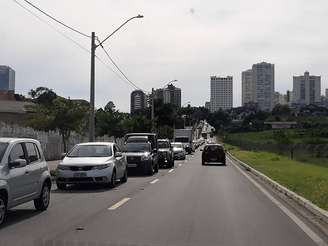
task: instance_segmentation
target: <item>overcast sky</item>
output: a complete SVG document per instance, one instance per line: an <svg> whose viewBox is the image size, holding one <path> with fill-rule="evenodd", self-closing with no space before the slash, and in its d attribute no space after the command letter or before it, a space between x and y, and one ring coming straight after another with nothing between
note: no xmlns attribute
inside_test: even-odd
<svg viewBox="0 0 328 246"><path fill-rule="evenodd" d="M192 105L203 105L209 98L210 75L224 76L232 75L234 79L234 106L241 105L241 71L251 68L251 64L265 61L275 64L276 73L275 90L282 92L292 88L292 76L303 74L306 69L313 74L322 76L322 94L328 85L328 0L231 0L227 1L217 0L208 1L194 0L94 0L90 1L74 0L30 0L35 4L66 23L89 34L94 30L101 40L128 18L142 13L146 18L133 20L104 44L106 48L129 78L143 89L150 91L152 87L157 88L174 79L180 80L175 85L182 88L182 103L190 101ZM66 97L89 99L90 55L86 52L20 7L12 0L0 0L0 64L11 66L16 72L16 92L26 94L32 87L45 86ZM96 62L96 106L103 107L109 100L113 101L121 111L129 111L131 87L101 63ZM59 26L37 12L32 10L55 27L88 49L90 48L90 40ZM112 67L101 49L97 49L97 54ZM16 0L23 4L23 0Z"/></svg>

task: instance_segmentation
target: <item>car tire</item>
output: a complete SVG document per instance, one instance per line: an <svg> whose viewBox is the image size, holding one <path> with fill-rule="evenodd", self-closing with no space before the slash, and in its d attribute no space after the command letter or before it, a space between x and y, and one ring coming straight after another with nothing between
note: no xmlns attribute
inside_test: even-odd
<svg viewBox="0 0 328 246"><path fill-rule="evenodd" d="M115 188L116 186L116 172L114 169L112 173L111 179L108 185L110 188Z"/></svg>
<svg viewBox="0 0 328 246"><path fill-rule="evenodd" d="M175 164L174 159L172 159L171 162L171 166L169 167L174 168Z"/></svg>
<svg viewBox="0 0 328 246"><path fill-rule="evenodd" d="M205 162L203 161L202 160L202 165L205 166Z"/></svg>
<svg viewBox="0 0 328 246"><path fill-rule="evenodd" d="M152 163L148 163L147 167L146 165L146 170L145 171L146 175L152 176L154 173L153 163L151 162Z"/></svg>
<svg viewBox="0 0 328 246"><path fill-rule="evenodd" d="M59 190L66 190L67 188L67 184L63 183L56 183L58 191Z"/></svg>
<svg viewBox="0 0 328 246"><path fill-rule="evenodd" d="M128 179L128 176L127 169L126 169L122 178L120 179L121 183L126 183Z"/></svg>
<svg viewBox="0 0 328 246"><path fill-rule="evenodd" d="M34 205L36 209L36 210L41 211L45 211L48 207L50 203L50 185L46 183L44 183L42 188L41 191L40 196L36 199L34 201Z"/></svg>
<svg viewBox="0 0 328 246"><path fill-rule="evenodd" d="M0 227L3 224L6 218L7 212L7 201L6 197L2 194L0 192Z"/></svg>
<svg viewBox="0 0 328 246"><path fill-rule="evenodd" d="M157 163L154 168L154 172L157 173L158 173L159 169L159 164Z"/></svg>

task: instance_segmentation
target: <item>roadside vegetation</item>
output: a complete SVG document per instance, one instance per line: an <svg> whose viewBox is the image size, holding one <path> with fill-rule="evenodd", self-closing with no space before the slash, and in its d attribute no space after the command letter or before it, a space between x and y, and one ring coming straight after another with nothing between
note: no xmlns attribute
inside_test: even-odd
<svg viewBox="0 0 328 246"><path fill-rule="evenodd" d="M286 156L268 152L247 151L231 145L226 144L226 149L239 159L286 187L298 194L304 197L323 209L328 210L328 166L309 165L309 163L293 160Z"/></svg>

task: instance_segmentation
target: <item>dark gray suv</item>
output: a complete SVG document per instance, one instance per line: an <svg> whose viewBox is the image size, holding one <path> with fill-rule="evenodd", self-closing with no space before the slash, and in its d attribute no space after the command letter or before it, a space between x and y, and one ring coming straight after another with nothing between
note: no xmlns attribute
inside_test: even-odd
<svg viewBox="0 0 328 246"><path fill-rule="evenodd" d="M174 155L173 150L171 145L170 140L166 139L158 139L158 157L159 167L164 167L173 168L174 166Z"/></svg>

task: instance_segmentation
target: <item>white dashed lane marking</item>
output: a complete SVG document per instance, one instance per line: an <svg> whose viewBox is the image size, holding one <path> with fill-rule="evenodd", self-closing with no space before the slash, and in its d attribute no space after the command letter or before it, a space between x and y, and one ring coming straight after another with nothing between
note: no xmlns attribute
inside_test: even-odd
<svg viewBox="0 0 328 246"><path fill-rule="evenodd" d="M114 210L118 208L130 200L131 199L127 197L125 198L124 198L120 201L108 208L108 210Z"/></svg>

